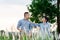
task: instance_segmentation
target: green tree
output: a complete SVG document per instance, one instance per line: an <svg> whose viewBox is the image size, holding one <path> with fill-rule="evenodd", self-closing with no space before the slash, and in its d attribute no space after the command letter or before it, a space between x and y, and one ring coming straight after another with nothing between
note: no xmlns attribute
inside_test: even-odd
<svg viewBox="0 0 60 40"><path fill-rule="evenodd" d="M56 18L57 16L57 22L58 20L57 24L59 24L60 23L59 16L60 18L59 10L58 12L59 8L57 6L53 5L52 4L52 0L32 0L32 2L29 6L28 9L30 13L31 11L31 16L33 17L30 18L32 22L35 21L35 23L39 23L40 21L39 22L39 17L45 16L49 17L49 22L53 23L56 22L55 16ZM53 1L54 1L55 0L53 0ZM59 26L60 28L60 25Z"/></svg>
<svg viewBox="0 0 60 40"><path fill-rule="evenodd" d="M58 11L57 18L57 27L58 25L57 30L59 34L60 32L60 10L59 12L60 9L59 8L60 0L57 0L57 7Z"/></svg>

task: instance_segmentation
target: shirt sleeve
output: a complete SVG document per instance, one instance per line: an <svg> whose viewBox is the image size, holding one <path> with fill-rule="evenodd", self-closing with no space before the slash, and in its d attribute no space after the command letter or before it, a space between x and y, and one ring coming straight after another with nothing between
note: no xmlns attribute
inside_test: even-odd
<svg viewBox="0 0 60 40"><path fill-rule="evenodd" d="M38 26L39 27L41 28L41 23L37 24Z"/></svg>
<svg viewBox="0 0 60 40"><path fill-rule="evenodd" d="M48 23L48 34L50 37L51 32L50 34L50 29L51 25L52 24Z"/></svg>
<svg viewBox="0 0 60 40"><path fill-rule="evenodd" d="M33 23L30 23L29 26L30 31L31 30L33 26Z"/></svg>
<svg viewBox="0 0 60 40"><path fill-rule="evenodd" d="M30 31L34 26L35 28L36 24L31 22L30 23L29 27Z"/></svg>
<svg viewBox="0 0 60 40"><path fill-rule="evenodd" d="M35 24L39 27L40 27L40 24Z"/></svg>
<svg viewBox="0 0 60 40"><path fill-rule="evenodd" d="M30 23L30 27L28 28L32 29L33 27L37 27L39 25L35 23Z"/></svg>
<svg viewBox="0 0 60 40"><path fill-rule="evenodd" d="M20 28L21 26L21 21L18 21L17 28Z"/></svg>
<svg viewBox="0 0 60 40"><path fill-rule="evenodd" d="M51 23L47 22L48 27L46 28L50 29L51 25Z"/></svg>

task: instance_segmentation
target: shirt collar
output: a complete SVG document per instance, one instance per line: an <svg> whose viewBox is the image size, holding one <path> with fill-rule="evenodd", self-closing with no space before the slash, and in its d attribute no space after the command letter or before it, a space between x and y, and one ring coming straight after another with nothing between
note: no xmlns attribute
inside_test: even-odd
<svg viewBox="0 0 60 40"><path fill-rule="evenodd" d="M49 22L45 22L47 23L42 23L45 25Z"/></svg>

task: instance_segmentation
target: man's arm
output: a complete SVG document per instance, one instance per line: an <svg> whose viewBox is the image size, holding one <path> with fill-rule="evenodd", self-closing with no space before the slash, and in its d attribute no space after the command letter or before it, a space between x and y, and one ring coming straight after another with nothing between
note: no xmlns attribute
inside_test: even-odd
<svg viewBox="0 0 60 40"><path fill-rule="evenodd" d="M30 30L34 27L38 27L40 26L36 23L32 23L31 21L30 26Z"/></svg>
<svg viewBox="0 0 60 40"><path fill-rule="evenodd" d="M21 32L22 31L21 28L21 21L19 21L17 25L17 29Z"/></svg>
<svg viewBox="0 0 60 40"><path fill-rule="evenodd" d="M29 28L30 30L34 27L34 23L30 22Z"/></svg>

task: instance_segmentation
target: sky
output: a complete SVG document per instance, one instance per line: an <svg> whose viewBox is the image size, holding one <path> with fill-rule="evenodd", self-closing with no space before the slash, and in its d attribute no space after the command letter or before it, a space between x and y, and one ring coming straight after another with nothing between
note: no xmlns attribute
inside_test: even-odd
<svg viewBox="0 0 60 40"><path fill-rule="evenodd" d="M24 16L23 15L24 15L24 12L29 11L27 10L27 6L26 5L30 4L31 0L0 0L0 30L5 30L6 31L8 30L8 31L10 31L14 29L15 32L17 30L16 27L17 27L17 24L20 19L23 19ZM12 27L13 26L13 27ZM11 28L12 28L12 29ZM16 30L15 30L16 29Z"/></svg>
<svg viewBox="0 0 60 40"><path fill-rule="evenodd" d="M16 29L18 21L21 19L23 19L24 16L23 15L25 11L29 11L27 9L27 5L31 3L31 0L0 0L0 30L3 30L8 31L6 30L11 31L13 30L14 31L18 30ZM53 1L53 3L54 3L54 2Z"/></svg>
<svg viewBox="0 0 60 40"><path fill-rule="evenodd" d="M0 3L5 4L5 3L8 4L14 4L25 5L30 3L32 1L30 0L0 0Z"/></svg>

